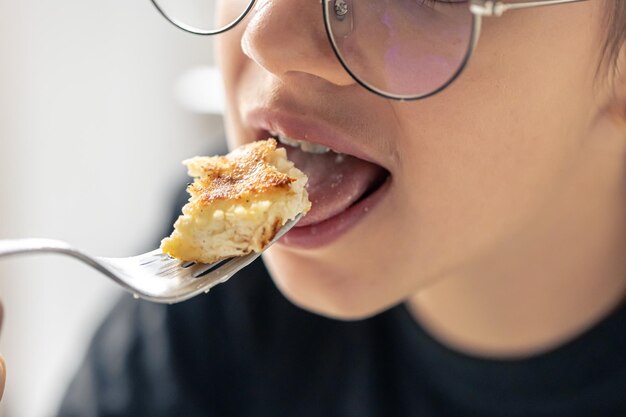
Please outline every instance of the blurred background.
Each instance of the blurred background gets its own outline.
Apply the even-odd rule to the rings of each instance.
[[[212,61],[213,41],[178,31],[157,14],[148,0],[60,0],[52,2],[37,0],[0,0],[0,239],[36,236],[62,239],[92,254],[107,256],[126,256],[152,249],[167,230],[172,198],[188,183],[181,159],[223,149],[221,119],[222,99]],[[126,296],[104,277],[71,259],[48,255],[0,260],[0,293],[5,315],[0,340],[0,350],[7,362],[7,387],[0,408],[0,416],[43,417],[54,415],[63,392],[85,353],[88,341],[108,309],[118,297]]]

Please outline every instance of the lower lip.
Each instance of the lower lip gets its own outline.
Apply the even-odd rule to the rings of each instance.
[[[307,249],[318,248],[330,244],[359,223],[362,219],[366,217],[384,197],[389,190],[391,181],[389,176],[382,185],[371,194],[361,201],[349,207],[342,212],[332,217],[318,223],[301,227],[296,226],[280,239],[279,243],[289,246]]]

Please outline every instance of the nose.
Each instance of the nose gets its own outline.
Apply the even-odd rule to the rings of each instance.
[[[336,85],[342,86],[351,85],[354,81],[342,66],[333,51],[325,32],[322,11],[322,0],[258,0],[250,20],[245,29],[241,42],[243,52],[260,66],[279,77],[298,72],[316,76]]]

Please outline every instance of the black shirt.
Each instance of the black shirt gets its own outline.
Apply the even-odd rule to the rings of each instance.
[[[626,417],[626,307],[622,307],[579,338],[551,352],[527,359],[503,361],[474,358],[448,349],[429,336],[413,319],[405,307],[398,306],[370,319],[354,322],[335,321],[317,316],[293,306],[277,291],[261,262],[257,262],[225,284],[218,286],[208,294],[177,305],[167,306],[134,300],[130,295],[119,302],[96,335],[84,364],[70,387],[59,414],[64,417],[144,416],[148,417],[245,416],[344,417],[397,416],[442,417],[447,416]]]
[[[66,417],[413,417],[626,417],[626,304],[580,337],[553,351],[527,359],[502,361],[471,357],[446,348],[422,329],[402,304],[368,320],[349,322],[326,319],[295,307],[275,288],[262,262],[257,261],[209,293],[180,304],[169,306],[135,300],[129,295],[119,301],[96,334],[83,364],[69,388],[57,416]],[[186,199],[186,194],[180,196],[179,208]]]

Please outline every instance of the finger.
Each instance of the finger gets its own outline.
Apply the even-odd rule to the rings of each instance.
[[[1,354],[0,357],[0,400],[2,399],[4,391],[6,375],[5,368],[5,363],[4,359]]]
[[[4,391],[6,375],[4,358],[0,354],[0,400],[2,399]],[[3,316],[3,306],[1,302],[0,305],[0,330],[2,326]]]

